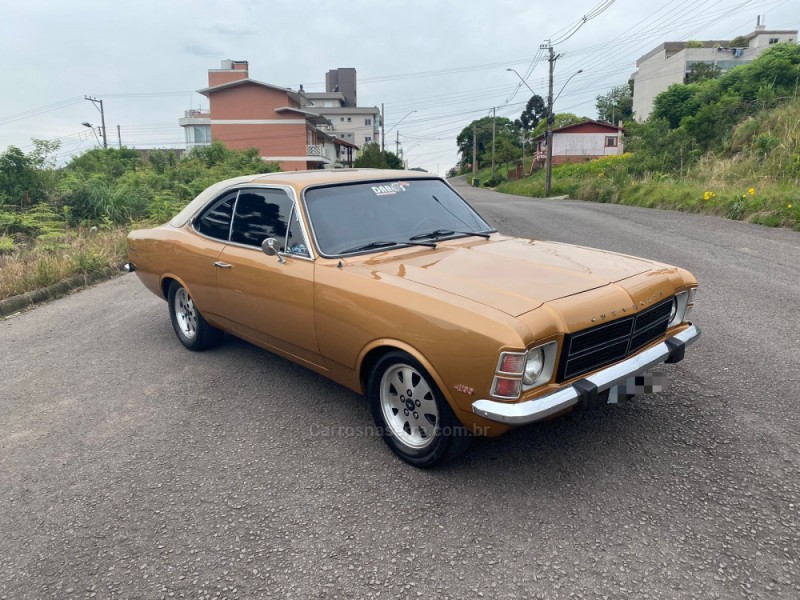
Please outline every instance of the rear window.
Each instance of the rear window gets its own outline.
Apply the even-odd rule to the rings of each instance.
[[[195,223],[196,230],[204,235],[224,241],[228,240],[233,209],[237,195],[236,190],[224,196],[218,200],[201,215]]]
[[[488,232],[495,231],[467,203],[442,181],[437,179],[408,179],[328,186],[308,189],[304,196],[308,215],[320,252],[327,257],[348,254],[350,249],[377,243],[381,245],[380,250],[391,249],[392,245],[383,242],[396,242],[397,246],[412,242],[411,238],[438,231],[451,233],[451,237],[467,235],[471,232]]]

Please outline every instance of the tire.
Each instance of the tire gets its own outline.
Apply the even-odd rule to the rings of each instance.
[[[375,365],[368,380],[367,393],[373,418],[384,440],[393,452],[404,461],[418,468],[429,468],[450,460],[465,452],[471,442],[471,436],[465,427],[460,423],[433,380],[419,362],[404,352],[394,351],[383,355]]]
[[[188,349],[194,351],[201,351],[217,345],[221,342],[223,335],[222,331],[208,324],[194,304],[187,290],[178,281],[172,281],[168,291],[168,303],[171,322],[174,330],[180,342]]]

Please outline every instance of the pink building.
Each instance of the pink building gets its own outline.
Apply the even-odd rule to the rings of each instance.
[[[278,162],[284,171],[332,167],[338,162],[341,167],[340,153],[352,155],[352,149],[335,143],[333,137],[317,128],[332,123],[320,114],[301,108],[301,97],[290,89],[250,79],[247,61],[223,60],[220,69],[209,69],[208,74],[208,87],[198,91],[209,99],[209,112],[189,111],[179,123],[186,131],[187,148],[220,140],[229,148],[238,149],[257,148],[264,162]]]

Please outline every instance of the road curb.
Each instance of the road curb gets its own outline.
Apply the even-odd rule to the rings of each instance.
[[[90,285],[104,279],[111,278],[124,273],[121,269],[113,269],[109,268],[94,273],[77,275],[49,286],[0,300],[0,318],[6,317],[41,303],[63,297],[73,291]]]

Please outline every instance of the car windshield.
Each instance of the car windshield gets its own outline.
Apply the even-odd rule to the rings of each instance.
[[[309,218],[321,254],[331,257],[343,254],[384,251],[391,247],[424,242],[432,247],[438,239],[487,234],[494,231],[466,202],[440,179],[410,179],[334,185],[309,189],[304,195]]]

